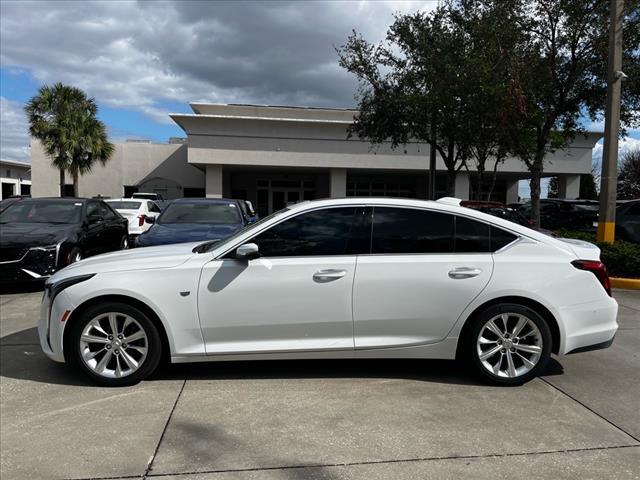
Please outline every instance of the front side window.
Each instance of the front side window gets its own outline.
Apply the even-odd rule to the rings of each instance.
[[[363,211],[354,207],[347,207],[343,208],[332,208],[313,211],[301,214],[276,225],[261,233],[247,242],[256,243],[259,247],[260,255],[264,257],[307,256],[320,256],[343,255],[353,253],[355,239],[351,240],[352,229],[356,215],[356,211]]]
[[[395,254],[446,253],[453,252],[454,224],[454,216],[449,214],[424,210],[387,207],[375,207],[373,214],[373,232],[371,253],[378,254]]]

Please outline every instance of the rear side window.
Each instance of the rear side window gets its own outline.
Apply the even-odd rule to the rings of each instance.
[[[456,253],[476,253],[489,252],[491,247],[490,236],[490,225],[461,216],[456,216],[455,249]]]
[[[496,227],[491,226],[490,230],[491,246],[491,251],[494,252],[502,248],[515,240],[516,240],[517,236],[511,233]]]
[[[453,251],[454,216],[444,213],[413,209],[408,209],[388,207],[375,207],[373,215],[373,232],[371,253],[377,254],[418,253],[448,253]]]
[[[350,208],[331,208],[304,213],[274,226],[249,241],[258,245],[262,257],[306,256],[325,256],[352,254],[349,241],[356,211],[363,209]]]

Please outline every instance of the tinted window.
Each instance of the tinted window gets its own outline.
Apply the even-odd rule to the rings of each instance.
[[[415,209],[410,209],[387,207],[375,207],[373,214],[373,226],[372,253],[440,253],[453,251],[454,216],[448,214]]]
[[[23,223],[53,223],[66,224],[79,223],[83,204],[81,202],[53,201],[40,202],[34,201],[27,202],[21,201],[9,206],[0,213],[0,223],[18,222]]]
[[[626,215],[633,216],[635,216],[640,215],[640,202],[636,203],[635,203],[627,210]]]
[[[101,202],[100,205],[100,213],[103,217],[105,219],[113,219],[117,217],[119,215],[115,213],[115,212],[110,206],[103,202]]]
[[[496,227],[491,226],[490,232],[491,242],[491,251],[494,252],[502,248],[515,240],[517,236],[513,234]]]
[[[157,213],[161,213],[161,211],[157,204],[153,202],[148,202],[148,210],[151,212]]]
[[[302,214],[276,225],[248,241],[258,244],[261,256],[268,257],[295,256],[317,256],[340,255],[350,253],[349,240],[356,208],[333,208],[314,211]]]
[[[467,253],[490,252],[490,228],[488,224],[480,222],[461,216],[456,216],[455,244],[455,251],[458,253]]]
[[[241,223],[241,216],[235,203],[226,203],[222,202],[212,203],[197,202],[192,203],[184,202],[175,202],[170,204],[158,218],[158,224],[184,224],[188,223],[209,224],[236,224]]]
[[[138,210],[141,206],[141,202],[131,201],[111,201],[107,203],[112,207],[116,209],[134,210]]]

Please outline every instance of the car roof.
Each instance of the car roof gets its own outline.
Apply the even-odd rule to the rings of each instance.
[[[21,202],[30,203],[42,202],[71,203],[85,202],[90,199],[78,197],[34,197],[21,199]],[[100,199],[94,199],[97,200],[102,200]]]
[[[104,199],[105,202],[109,202],[116,201],[120,202],[129,201],[137,201],[135,202],[149,201],[153,202],[155,201],[151,199],[135,198],[107,198],[109,199]]]
[[[172,203],[205,203],[203,204],[223,203],[238,202],[234,199],[222,198],[179,198],[172,200]]]

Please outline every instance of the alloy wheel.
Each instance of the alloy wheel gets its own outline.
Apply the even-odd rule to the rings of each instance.
[[[139,369],[145,361],[149,347],[147,335],[140,323],[131,316],[116,312],[107,312],[92,318],[83,329],[80,338],[80,357],[87,367],[98,375],[108,378],[120,378],[130,375]]]
[[[481,329],[476,342],[477,354],[483,367],[491,374],[500,377],[517,378],[531,371],[539,363],[543,350],[543,337],[537,325],[528,317],[520,313],[501,313],[488,320]]]

